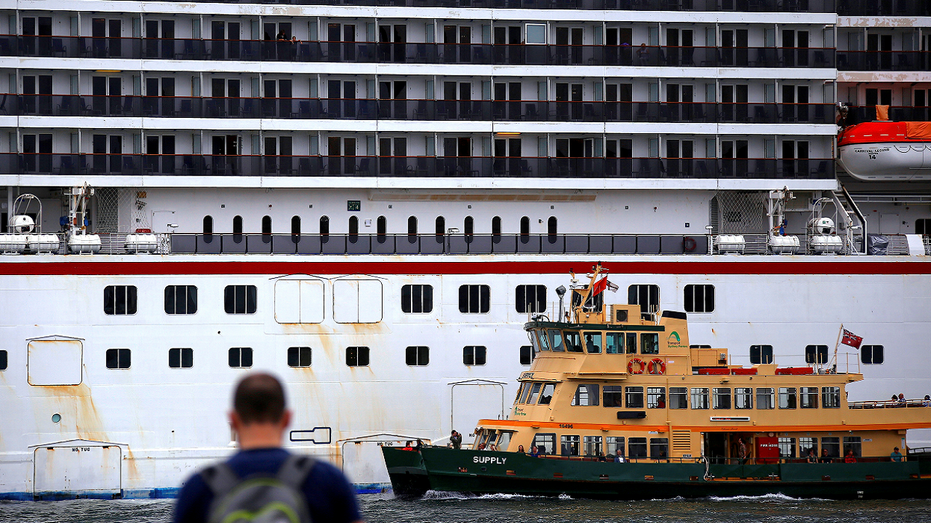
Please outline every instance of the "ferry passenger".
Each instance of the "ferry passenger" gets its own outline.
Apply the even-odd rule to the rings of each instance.
[[[856,458],[853,453],[852,449],[848,449],[848,450],[845,456],[844,461],[846,463],[854,463],[856,462]]]
[[[623,463],[625,462],[625,458],[622,450],[618,448],[618,452],[613,460],[617,463]]]
[[[525,454],[525,450],[523,446],[524,445],[519,445],[517,452],[521,454]]]
[[[904,406],[906,403],[906,401],[903,393],[899,393],[898,396],[897,400],[899,404]]]
[[[898,447],[894,447],[894,449],[890,456],[892,462],[902,462],[903,458],[903,456],[900,452]]]
[[[832,462],[832,458],[828,455],[828,453],[827,449],[822,449],[822,453],[820,459],[819,457],[819,462],[822,463],[830,463]]]
[[[931,395],[925,395],[923,400],[922,405],[926,407],[931,407]]]
[[[450,438],[450,442],[453,448],[458,450],[461,448],[462,438],[461,434],[456,431],[457,430],[452,430]]]
[[[748,457],[748,449],[742,438],[738,438],[737,448],[738,452],[739,464],[746,464]]]
[[[817,461],[817,457],[814,452],[814,450],[810,448],[808,451],[807,458],[807,462],[810,463],[816,463]]]
[[[539,449],[536,445],[532,445],[530,453],[530,457],[539,457],[540,453]]]
[[[414,449],[411,441],[407,441],[405,447],[403,447],[403,450],[409,451],[413,451]]]

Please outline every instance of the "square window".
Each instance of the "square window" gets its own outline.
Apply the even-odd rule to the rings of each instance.
[[[542,24],[526,24],[526,44],[531,45],[542,45],[546,43],[546,25]]]
[[[535,354],[531,345],[526,345],[520,347],[520,365],[528,365],[532,364]]]
[[[750,350],[750,360],[751,364],[769,364],[773,363],[773,347],[770,345],[751,345]]]
[[[459,289],[459,310],[463,313],[488,313],[490,309],[490,287],[487,285],[462,285]]]
[[[126,369],[131,367],[131,351],[127,348],[115,348],[106,350],[106,367],[112,369]]]
[[[231,314],[252,314],[256,312],[257,292],[256,286],[252,285],[230,285],[225,287],[224,294],[224,304],[225,312]]]
[[[599,402],[599,384],[579,384],[571,403],[572,406],[598,406]]]
[[[686,285],[684,290],[685,306],[686,312],[693,313],[706,313],[713,312],[714,308],[714,286],[705,284],[700,285],[696,284],[692,285]]]
[[[666,408],[665,387],[647,387],[647,408],[657,408],[662,409]]]
[[[632,437],[628,439],[628,457],[632,459],[643,458],[647,458],[647,442],[645,437]]]
[[[541,313],[546,311],[546,287],[543,285],[517,285],[515,293],[515,304],[517,313]]]
[[[702,387],[691,388],[691,409],[709,409],[709,389]]]
[[[477,365],[485,365],[486,361],[486,355],[487,349],[483,346],[467,346],[463,348],[463,363],[468,366]]]
[[[713,388],[713,409],[731,409],[731,388]]]
[[[406,363],[410,366],[424,366],[429,364],[429,347],[423,346],[410,346],[406,348]]]
[[[105,314],[110,315],[131,315],[136,314],[137,308],[137,289],[135,286],[114,285],[105,287],[103,299],[103,306]]]
[[[184,285],[171,285],[165,287],[164,298],[164,309],[167,314],[174,315],[194,314],[197,310],[197,287]]]
[[[639,304],[641,309],[641,315],[647,318],[651,317],[659,308],[659,289],[658,285],[650,284],[636,284],[628,286],[628,304]]]
[[[351,347],[347,347],[346,352],[346,364],[351,367],[360,366],[369,366],[369,347],[363,346],[353,346]]]
[[[805,361],[809,364],[825,364],[828,360],[828,345],[807,345],[805,349]]]
[[[169,351],[169,368],[189,368],[193,366],[193,348],[171,348]]]
[[[253,362],[253,349],[249,347],[235,347],[229,349],[228,355],[229,359],[229,366],[233,368],[248,368],[252,366]]]
[[[420,284],[402,285],[401,307],[403,313],[428,313],[432,312],[433,306],[433,289],[432,285]]]
[[[884,349],[883,345],[864,345],[861,349],[861,362],[864,364],[882,364],[884,360]]]
[[[775,394],[773,388],[756,388],[756,395],[757,409],[761,410],[775,409]]]
[[[311,361],[312,351],[310,347],[289,347],[287,354],[288,363],[289,367],[311,367]]]
[[[627,408],[644,408],[643,397],[643,386],[625,387],[626,405]]]

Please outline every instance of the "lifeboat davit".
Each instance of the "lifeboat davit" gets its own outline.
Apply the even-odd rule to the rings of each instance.
[[[898,122],[881,121],[860,123],[843,129],[838,138],[838,164],[853,177],[865,181],[906,181],[931,180],[931,122]]]

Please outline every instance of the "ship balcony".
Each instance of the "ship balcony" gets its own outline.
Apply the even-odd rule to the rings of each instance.
[[[869,51],[855,51],[837,50],[837,71],[920,71],[924,72],[931,71],[931,50],[917,51],[906,51],[902,50],[884,51],[873,50]]]
[[[837,7],[837,13],[841,16],[931,16],[931,3],[924,1],[900,0],[841,0]]]
[[[931,121],[931,107],[925,106],[921,107],[889,106],[887,116],[892,121]],[[857,123],[874,121],[877,119],[876,106],[848,106],[848,112],[845,125],[852,125]]]
[[[441,177],[604,178],[694,178],[702,179],[725,178],[761,179],[834,179],[834,159],[826,158],[739,158],[735,159],[709,158],[499,157],[453,156],[329,156],[142,154],[86,154],[2,153],[0,157],[0,174],[32,174],[74,176],[98,175],[105,176],[143,175],[234,176],[385,177]]]
[[[545,45],[450,43],[396,43],[317,41],[293,43],[289,41],[186,39],[109,37],[31,36],[0,35],[0,56],[86,58],[243,61],[440,64],[521,65],[657,66],[672,67],[734,67],[833,68],[835,64],[835,48],[773,47],[624,46],[618,45]]]
[[[834,124],[834,105],[829,103],[722,103],[664,102],[493,100],[453,100],[326,98],[167,97],[161,96],[27,95],[0,94],[0,114],[20,116],[98,116],[196,118],[289,118],[298,119],[466,121],[581,122],[761,123]]]

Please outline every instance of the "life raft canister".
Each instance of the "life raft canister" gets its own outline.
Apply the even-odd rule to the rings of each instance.
[[[649,362],[648,367],[648,373],[653,374],[661,375],[665,373],[666,368],[665,363],[662,359],[658,358],[654,358]]]
[[[643,374],[646,364],[641,359],[637,358],[632,358],[628,363],[627,369],[629,374]]]

